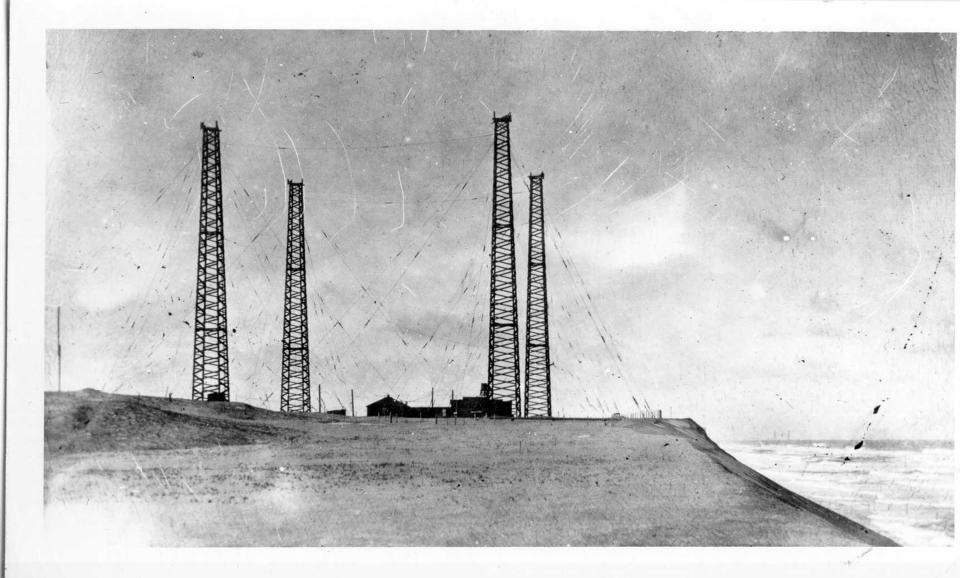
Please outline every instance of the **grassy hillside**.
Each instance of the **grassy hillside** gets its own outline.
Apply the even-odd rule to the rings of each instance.
[[[463,545],[503,546],[516,545],[893,545],[889,540],[771,482],[725,453],[691,420],[638,421],[566,420],[397,420],[310,415],[289,416],[235,403],[207,403],[105,394],[88,391],[47,395],[45,491],[48,527],[64,529],[70,539],[114,532],[113,538],[153,545],[176,546]]]

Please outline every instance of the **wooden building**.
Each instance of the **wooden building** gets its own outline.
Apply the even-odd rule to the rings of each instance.
[[[367,416],[405,416],[411,408],[406,404],[388,395],[372,403],[367,405]]]

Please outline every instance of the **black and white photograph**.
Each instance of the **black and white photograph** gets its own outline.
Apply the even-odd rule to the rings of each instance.
[[[20,63],[35,84],[35,119],[20,116],[17,62],[11,67],[7,271],[7,457],[30,454],[29,484],[8,460],[6,535],[11,533],[11,490],[31,496],[32,549],[148,552],[348,551],[361,558],[368,547],[454,547],[481,558],[538,547],[612,547],[601,551],[682,557],[683,546],[762,554],[769,547],[828,547],[844,561],[921,547],[955,566],[955,343],[956,23],[927,18],[911,29],[839,26],[645,25],[640,8],[623,24],[577,26],[576,7],[557,25],[505,18],[444,26],[352,25],[305,16],[241,26],[167,19],[158,3],[121,26],[85,24],[51,16],[30,29],[36,57]],[[31,427],[14,428],[15,402],[29,400]],[[30,126],[32,145],[21,145],[16,130]],[[28,563],[20,575],[45,575]]]

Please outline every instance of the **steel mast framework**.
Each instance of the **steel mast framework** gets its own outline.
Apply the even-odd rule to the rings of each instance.
[[[198,263],[196,297],[192,400],[207,400],[211,394],[221,394],[224,400],[230,400],[227,338],[226,295],[220,143],[220,131],[219,126],[209,127],[201,123],[203,138]]]
[[[530,210],[526,315],[524,417],[552,417],[548,313],[546,271],[544,254],[543,181],[544,173],[537,175],[530,175]]]
[[[508,400],[512,403],[514,416],[521,416],[519,360],[519,346],[513,213],[509,123],[512,115],[508,114],[498,118],[494,115],[493,211],[492,228],[489,332],[488,367],[488,396],[492,399]]]
[[[307,412],[311,411],[310,394],[310,376],[305,258],[305,242],[303,212],[303,183],[287,180],[289,196],[283,326],[281,392],[280,407],[282,412]]]

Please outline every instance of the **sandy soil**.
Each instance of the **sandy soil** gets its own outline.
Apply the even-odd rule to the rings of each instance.
[[[207,403],[85,392],[47,393],[45,444],[45,519],[50,538],[161,546],[305,546],[408,545],[498,546],[625,545],[690,546],[753,545],[895,545],[885,538],[774,484],[720,450],[693,421],[483,420],[399,420],[321,416],[288,416],[235,403]]]

